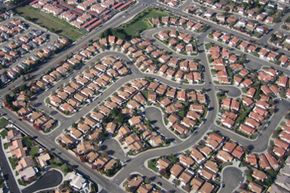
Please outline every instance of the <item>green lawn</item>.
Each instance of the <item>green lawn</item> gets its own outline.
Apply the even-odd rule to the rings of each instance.
[[[26,6],[15,9],[17,10],[15,11],[20,15],[29,20],[39,25],[44,27],[53,32],[59,34],[68,38],[73,41],[75,41],[86,33],[87,32],[78,29],[72,26],[68,23],[67,22],[56,17],[51,14],[45,13],[41,11],[30,6]]]
[[[3,139],[6,138],[7,134],[8,133],[6,129],[3,129],[0,134]],[[1,128],[1,127],[0,126],[0,128]]]
[[[30,156],[34,157],[38,154],[39,150],[39,146],[34,146],[30,149],[29,154]]]
[[[22,141],[24,145],[25,146],[29,148],[32,148],[34,144],[33,145],[33,140],[28,136],[24,136],[22,139]]]
[[[18,163],[18,162],[17,158],[11,157],[8,158],[12,168],[15,169]]]
[[[6,127],[7,123],[8,125],[8,120],[3,117],[1,118],[0,119],[0,128],[2,128]]]
[[[138,15],[130,22],[119,27],[114,29],[110,29],[105,32],[104,32],[103,36],[105,36],[109,34],[111,34],[123,39],[125,38],[129,39],[133,37],[139,37],[141,32],[142,32],[147,29],[149,29],[153,27],[149,22],[150,19],[160,17],[167,16],[171,15],[167,11],[154,8],[150,8],[152,9],[148,9]]]
[[[51,167],[54,168],[60,169],[64,174],[65,175],[70,172],[72,171],[69,165],[65,163],[64,163],[57,158],[53,158],[55,159],[50,160]]]

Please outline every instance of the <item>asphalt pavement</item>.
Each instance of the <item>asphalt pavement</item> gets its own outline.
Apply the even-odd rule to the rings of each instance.
[[[55,170],[52,170],[48,171],[35,182],[31,185],[22,190],[22,193],[31,193],[45,189],[48,189],[53,188],[57,186],[62,182],[63,178],[62,174],[59,171]]]
[[[241,170],[235,167],[230,167],[232,166],[225,168],[222,173],[222,180],[224,185],[219,192],[220,193],[230,193],[234,191],[239,185],[239,184],[243,182],[244,179],[243,174]]]

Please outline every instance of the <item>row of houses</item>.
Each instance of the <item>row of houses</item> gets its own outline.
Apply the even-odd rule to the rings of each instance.
[[[178,185],[181,188],[187,192],[195,192],[206,193],[217,192],[219,188],[221,181],[221,173],[224,163],[230,163],[241,160],[245,153],[244,148],[239,145],[235,142],[229,140],[217,133],[209,133],[193,147],[188,150],[175,155],[166,156],[155,159],[153,162],[157,171],[171,182]]]
[[[261,96],[259,100],[254,100],[252,104],[248,105],[245,104],[246,101],[227,97],[223,98],[220,103],[221,109],[220,119],[220,124],[225,127],[232,130],[238,129],[236,130],[249,137],[253,136],[260,130],[264,127],[264,123],[269,119],[272,113],[273,109],[271,102],[269,97]]]
[[[196,145],[190,149],[175,155],[165,156],[152,160],[153,166],[149,167],[157,171],[163,176],[173,183],[177,184],[186,191],[191,192],[204,192],[208,193],[212,192],[216,192],[221,181],[221,172],[226,165],[233,164],[246,169],[247,180],[238,189],[239,192],[254,192],[260,193],[267,190],[271,192],[275,187],[271,186],[275,179],[278,171],[283,167],[283,163],[288,154],[289,148],[289,140],[286,136],[289,128],[289,120],[287,120],[282,123],[283,130],[278,131],[277,137],[273,136],[273,145],[269,145],[268,149],[262,153],[249,153],[246,148],[216,132],[210,132]],[[286,182],[286,176],[282,177],[282,178],[278,176],[279,186],[283,188],[287,187],[289,184],[283,184],[280,182]],[[282,176],[288,169],[281,169]]]
[[[67,45],[69,41],[64,38],[59,37],[59,38],[54,37],[54,35],[32,26],[29,23],[22,19],[17,17],[12,17],[7,21],[1,23],[0,28],[0,33],[2,45],[1,44],[0,53],[1,58],[0,61],[0,65],[6,69],[2,71],[0,75],[0,85],[2,86],[15,79],[21,73],[25,74],[26,71],[33,69],[36,65],[44,60],[50,56],[55,52],[61,49]]]
[[[26,186],[38,180],[40,176],[41,176],[49,170],[51,169],[53,163],[57,162],[61,164],[61,162],[58,158],[53,155],[49,154],[48,151],[35,142],[33,139],[20,132],[19,128],[13,124],[8,124],[4,129],[7,133],[3,140],[3,144],[8,144],[7,149],[5,149],[7,155],[10,161],[11,166],[15,175],[15,177],[18,182],[22,182]],[[93,192],[94,190],[98,189],[98,186],[77,172],[73,171],[67,174],[63,173],[65,179],[60,186],[55,189],[55,193],[59,191],[63,193],[67,191],[64,190],[70,190],[67,192],[77,191],[77,192],[81,191],[85,193]]]
[[[165,114],[164,118],[168,119],[168,126],[179,135],[184,137],[187,136],[200,121],[203,116],[206,109],[204,105],[206,102],[205,96],[199,92],[193,91],[187,93],[185,90],[179,90],[154,81],[150,83],[143,79],[136,79],[123,86],[115,93],[92,112],[85,116],[77,123],[76,128],[69,129],[68,133],[75,140],[86,138],[88,131],[92,130],[109,134],[111,136],[115,136],[122,146],[124,150],[129,154],[136,154],[149,148],[161,146],[165,145],[166,140],[161,133],[150,125],[146,125],[146,118],[144,114],[145,107],[149,105],[160,106]],[[190,102],[188,106],[189,110],[184,110],[188,107],[181,103],[186,101]],[[124,120],[117,119],[116,114],[120,114],[124,117]],[[178,111],[183,111],[183,114],[178,115]],[[73,139],[70,143],[74,143]],[[68,147],[70,144],[66,144]]]
[[[197,53],[197,40],[191,34],[184,32],[183,32],[176,30],[165,30],[158,32],[159,33],[155,37],[164,43],[169,47],[178,53],[186,54],[188,55],[192,55]]]
[[[35,156],[30,153],[32,148],[34,144],[30,144],[30,146],[29,147],[27,142],[26,144],[27,139],[23,139],[26,137],[12,124],[7,126],[3,129],[7,131],[7,135],[4,140],[8,144],[7,155],[8,155],[12,156],[8,159],[15,160],[15,165],[11,166],[14,170],[14,172],[19,174],[19,178],[27,183],[30,183],[36,180],[41,172],[48,166],[51,159],[50,155],[44,151],[40,152],[36,152]]]
[[[288,157],[283,168],[281,169],[280,170],[275,181],[268,190],[268,192],[286,192],[289,188],[290,190],[290,174],[290,158]]]
[[[157,0],[160,2],[167,5],[168,6],[173,7],[177,7],[184,3],[184,0]]]
[[[14,93],[14,95],[13,96],[9,96],[4,103],[4,106],[10,110],[15,112],[19,117],[22,121],[22,119],[26,121],[32,126],[36,129],[41,130],[44,132],[48,132],[52,130],[57,125],[57,121],[45,113],[40,110],[35,109],[31,104],[29,100],[30,100],[30,95],[28,90],[26,87],[24,88],[18,92]]]
[[[138,38],[131,39],[132,44],[137,46],[129,49],[127,54],[135,60],[135,64],[142,72],[150,74],[154,74],[158,73],[159,75],[171,80],[178,82],[183,82],[189,84],[195,84],[203,82],[203,78],[202,67],[200,63],[196,60],[192,59],[181,59],[175,56],[170,55],[169,53],[164,50],[162,50],[156,46],[151,41]]]
[[[120,88],[116,93],[104,102],[92,112],[84,117],[73,127],[68,130],[68,134],[75,140],[83,139],[88,137],[90,140],[91,132],[98,132],[98,140],[102,142],[101,134],[104,133],[116,138],[123,146],[124,151],[130,154],[135,154],[151,147],[162,146],[165,142],[163,136],[152,128],[148,128],[146,125],[146,119],[143,114],[133,113],[133,111],[137,111],[141,104],[131,98],[136,98],[146,100],[140,93],[136,95],[136,93],[144,88],[146,81],[141,79],[137,79],[132,82],[128,83]],[[128,117],[126,120],[121,120],[115,119],[121,115]],[[122,94],[118,97],[117,93]],[[130,113],[125,111],[131,111]]]
[[[271,67],[264,67],[259,70],[250,70],[246,68],[245,64],[246,58],[242,56],[237,55],[233,53],[230,53],[229,49],[218,46],[214,44],[208,44],[208,50],[207,52],[212,71],[215,81],[221,84],[231,84],[237,86],[242,89],[246,89],[252,87],[249,93],[248,92],[249,96],[255,96],[257,92],[261,90],[264,95],[272,97],[278,97],[285,98],[289,99],[290,94],[289,85],[289,78],[286,74]],[[249,100],[249,97],[246,98],[248,105],[252,104],[252,100]],[[258,75],[256,76],[252,75],[254,71]],[[258,80],[259,84],[256,84]]]
[[[204,8],[197,5],[190,5],[183,10],[187,13],[192,14],[201,18],[206,19],[219,25],[225,26],[229,29],[237,31],[248,36],[260,37],[264,34],[269,32],[269,28],[265,25],[253,20],[250,20],[245,18],[241,19],[241,18],[233,14],[226,14]]]
[[[269,40],[270,44],[271,44],[277,47],[285,50],[288,51],[290,50],[289,47],[290,49],[290,36],[287,34],[281,31],[278,31],[272,34],[270,39]]]
[[[112,56],[107,56],[101,59],[100,63],[97,63],[76,76],[77,77],[72,78],[68,84],[59,89],[49,96],[49,103],[53,106],[58,109],[65,114],[72,114],[79,110],[85,104],[91,103],[100,94],[115,81],[122,76],[126,76],[129,72],[129,70],[124,63],[124,62]]]
[[[22,33],[26,30],[28,30],[31,26],[23,20],[19,18],[15,18],[13,17],[6,20],[0,24],[0,42],[3,43],[9,40],[11,40],[12,37],[16,37],[18,35]]]
[[[206,51],[207,52],[207,56],[209,61],[212,74],[214,81],[218,82],[220,84],[236,84],[242,88],[246,88],[252,84],[252,80],[248,79],[246,79],[247,77],[246,76],[249,72],[244,65],[244,61],[239,61],[244,59],[242,59],[242,57],[232,53],[227,49],[213,44],[208,44],[208,47]],[[234,72],[230,74],[229,72]]]
[[[90,31],[99,26],[104,22],[105,22],[115,15],[115,13],[125,10],[135,2],[134,0],[126,1],[106,0],[99,2],[92,0],[87,0],[80,2],[76,1],[72,1],[64,2],[66,1],[38,0],[34,0],[29,4],[33,7],[40,10],[53,15],[68,22],[71,25],[79,29],[84,29]]]
[[[143,69],[141,65],[148,64],[155,69],[152,73],[156,73],[158,71],[157,64],[153,63],[147,55],[140,50],[143,46],[152,43],[138,38],[133,40],[129,42],[119,39],[114,36],[109,36],[106,38],[102,38],[83,48],[79,51],[71,56],[58,66],[41,77],[31,85],[31,91],[34,93],[38,93],[42,91],[46,90],[54,86],[58,82],[64,78],[69,76],[74,70],[80,68],[78,67],[82,65],[96,56],[96,54],[109,50],[120,51],[127,55],[135,61],[135,65],[141,69]],[[161,57],[160,61],[164,63],[163,67],[160,67],[159,71],[160,75],[167,75],[172,78],[176,77],[176,81],[183,81],[183,79],[187,78],[188,83],[200,82],[202,79],[200,71],[200,65],[196,62],[191,60],[185,59],[179,59],[175,57],[172,57],[168,56]],[[123,67],[118,69],[117,73],[122,75],[127,73],[127,68]],[[154,47],[155,52],[161,51],[160,50]],[[179,69],[175,73],[175,69]],[[138,47],[133,46],[137,45]],[[148,58],[147,60],[144,58]],[[157,57],[156,55],[153,56]]]
[[[131,174],[125,181],[123,184],[123,186],[126,191],[126,192],[133,193],[162,193],[166,192],[163,188],[147,180],[148,178],[148,177],[140,175],[141,174]]]
[[[286,119],[280,124],[281,128],[280,130],[278,127],[272,136],[272,141],[266,151],[262,153],[249,153],[244,157],[244,162],[250,166],[250,174],[253,180],[248,182],[247,188],[254,192],[260,193],[266,190],[269,192],[273,192],[275,188],[281,188],[281,179],[281,175],[276,176],[279,170],[283,175],[283,164],[288,155],[289,151],[290,140],[289,129],[290,124],[289,119]],[[273,179],[277,179],[278,184],[274,184],[275,180]],[[284,186],[283,184],[282,187],[287,187],[287,182]],[[278,187],[274,186],[278,185]]]
[[[241,6],[243,2],[245,5],[250,5],[251,1],[247,0],[235,0],[228,4],[225,2],[220,1],[204,0],[199,0],[198,3],[204,6],[206,6],[210,8],[219,10],[223,11],[226,10],[231,13],[234,14],[238,14],[242,16],[244,18],[246,18],[258,21],[267,24],[272,24],[278,22],[280,18],[276,17],[285,13],[286,9],[287,9],[285,5],[276,1],[269,1],[267,0],[259,1],[257,5],[252,7],[250,6]],[[259,6],[259,9],[256,8]]]
[[[217,31],[213,31],[211,35],[209,35],[209,37],[216,41],[219,41],[231,47],[237,48],[243,52],[251,54],[259,58],[268,62],[280,65],[284,67],[288,67],[289,63],[289,57],[286,55],[282,53],[278,53],[270,49],[266,48],[265,48],[254,43],[252,43],[246,40],[242,40],[242,39],[230,33]]]
[[[3,71],[0,75],[0,86],[5,85],[14,80],[18,78],[20,74],[25,74],[30,71],[34,69],[39,65],[40,65],[48,59],[54,54],[60,51],[68,45],[69,43],[68,39],[60,37],[50,44],[47,44],[33,51],[34,53],[27,54],[25,57],[20,59],[21,61],[16,63]],[[18,58],[21,57],[21,53],[15,52]],[[27,49],[31,48],[27,45]],[[7,54],[4,56],[8,56]]]
[[[160,17],[152,18],[149,22],[155,27],[178,27],[195,32],[200,33],[205,31],[208,27],[207,25],[199,21],[193,20],[191,20],[185,17],[169,16],[162,16],[164,17]]]
[[[37,49],[44,46],[48,45],[51,41],[49,34],[44,32],[40,30],[32,30],[32,31],[16,36],[10,41],[5,43],[0,49],[0,58],[1,56],[0,62],[1,66],[8,68],[12,65],[18,62],[22,57],[25,58],[27,53],[28,54],[32,52],[33,52]],[[44,54],[48,55],[51,51],[47,48],[44,49],[45,53]]]

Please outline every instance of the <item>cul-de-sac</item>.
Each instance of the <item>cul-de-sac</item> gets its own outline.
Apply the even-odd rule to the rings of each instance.
[[[0,192],[7,193],[290,193],[290,0],[0,0]]]

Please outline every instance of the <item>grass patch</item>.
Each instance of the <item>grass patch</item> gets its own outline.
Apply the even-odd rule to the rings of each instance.
[[[5,150],[8,149],[9,145],[9,143],[4,143],[4,148]]]
[[[8,120],[6,118],[2,117],[1,119],[0,117],[0,128],[2,128],[6,127],[7,123],[8,125]]]
[[[139,37],[141,32],[142,33],[145,29],[146,30],[154,27],[149,22],[150,19],[159,17],[168,16],[170,15],[170,13],[164,10],[153,8],[146,10],[135,17],[132,21],[117,28],[113,29],[109,29],[102,34],[103,38],[104,37],[108,35],[114,35],[122,39],[130,39],[134,37]]]
[[[29,183],[22,180],[23,179],[19,179],[17,180],[19,184],[23,186],[27,186]]]
[[[156,172],[158,172],[157,164],[157,160],[149,160],[148,163],[148,167],[152,170]]]
[[[0,188],[3,188],[4,186],[4,179],[1,178],[0,181]]]
[[[72,171],[72,170],[68,164],[64,163],[57,158],[54,158],[54,159],[50,161],[51,167],[56,168],[62,171],[64,174],[65,175],[70,172]]]
[[[11,157],[8,158],[12,168],[15,169],[18,163],[18,162],[17,158]]]
[[[7,134],[8,133],[6,129],[3,129],[0,134],[3,139],[6,138]]]
[[[23,17],[39,25],[44,27],[53,32],[59,34],[68,38],[73,41],[75,41],[85,34],[86,32],[82,30],[80,30],[72,26],[68,23],[67,22],[56,17],[51,14],[45,13],[40,10],[37,9],[30,6],[23,6],[25,7],[20,7],[16,9],[16,12]]]
[[[29,154],[30,156],[34,157],[38,154],[39,150],[39,146],[34,146],[30,149]]]
[[[25,146],[29,148],[32,148],[33,146],[33,141],[30,137],[26,136],[25,135],[22,139],[22,141],[24,145]]]

